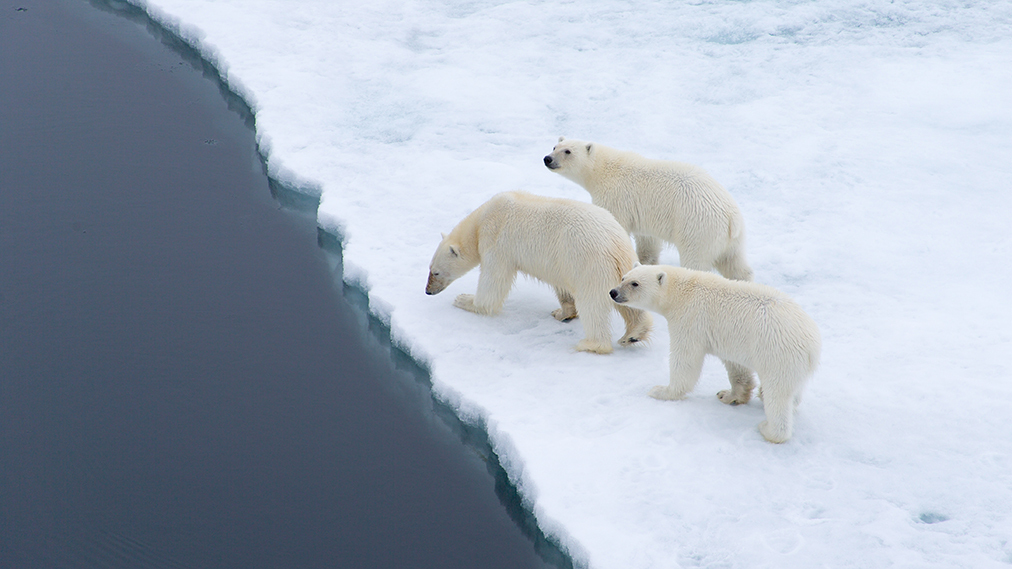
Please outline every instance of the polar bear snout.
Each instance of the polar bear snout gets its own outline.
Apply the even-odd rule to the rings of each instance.
[[[617,303],[623,303],[627,302],[627,298],[623,297],[619,289],[616,288],[611,290],[609,294],[613,300]]]
[[[558,165],[553,162],[553,157],[550,155],[546,155],[543,160],[544,160],[545,165],[550,169],[555,169],[559,167]]]
[[[425,293],[428,295],[434,295],[439,293],[445,289],[450,283],[445,279],[439,278],[430,272],[428,278]]]

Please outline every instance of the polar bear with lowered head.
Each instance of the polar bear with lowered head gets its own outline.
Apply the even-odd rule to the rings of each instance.
[[[480,264],[480,273],[476,295],[462,294],[455,299],[454,306],[479,314],[490,315],[499,312],[514,283],[517,273],[522,272],[554,287],[562,308],[551,313],[561,322],[580,316],[586,337],[577,344],[576,350],[604,354],[612,352],[611,312],[616,307],[626,323],[626,331],[619,343],[626,346],[648,338],[652,322],[651,315],[641,310],[614,304],[609,297],[609,291],[619,284],[622,275],[636,264],[636,257],[629,237],[607,211],[591,204],[570,200],[543,197],[521,192],[504,192],[496,195],[463,219],[439,244],[430,263],[426,294],[436,295],[458,278]]]
[[[552,153],[543,158],[547,167],[582,186],[590,193],[593,203],[610,211],[626,231],[634,235],[639,259],[642,264],[654,264],[658,262],[662,241],[675,245],[679,252],[681,266],[706,271],[716,268],[724,277],[751,282],[753,273],[744,256],[745,234],[743,215],[729,192],[701,168],[687,163],[645,158],[633,152],[621,151],[598,144],[560,137]]]
[[[670,385],[654,387],[650,392],[651,397],[666,400],[682,399],[694,388],[699,378],[705,354],[712,354],[722,359],[728,372],[731,388],[717,393],[719,400],[730,405],[744,404],[750,400],[754,382],[751,370],[757,371],[766,418],[759,426],[760,433],[770,442],[781,443],[789,440],[793,431],[793,413],[800,399],[804,385],[817,367],[821,350],[821,337],[817,325],[791,298],[772,287],[755,283],[729,280],[712,273],[667,266],[641,265],[625,274],[619,286],[609,292],[614,302],[659,313],[668,320],[670,339]]]

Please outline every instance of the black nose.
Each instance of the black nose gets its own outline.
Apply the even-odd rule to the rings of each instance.
[[[609,293],[612,299],[615,299],[618,295],[619,294],[618,289],[612,289]]]
[[[552,161],[552,157],[549,155],[544,157],[544,162],[546,166],[550,165]]]

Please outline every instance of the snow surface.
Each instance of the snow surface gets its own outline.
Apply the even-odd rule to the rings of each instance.
[[[226,80],[252,104],[272,175],[322,189],[319,225],[345,237],[346,278],[368,289],[372,309],[391,324],[394,339],[431,368],[437,393],[468,419],[486,421],[496,449],[547,533],[561,541],[578,563],[597,568],[723,567],[1005,567],[1012,563],[1012,301],[1012,2],[839,0],[639,2],[614,0],[552,1],[147,0],[141,5],[218,64]],[[499,317],[480,317],[452,307],[454,296],[475,290],[477,269],[435,298],[423,295],[429,260],[442,232],[496,192],[516,189],[589,201],[587,193],[541,164],[560,134],[703,166],[732,192],[744,213],[755,280],[780,288],[798,300],[819,324],[823,335],[823,363],[805,394],[791,442],[772,446],[759,436],[760,401],[732,409],[714,398],[727,381],[719,360],[708,359],[698,389],[684,402],[658,402],[645,396],[650,386],[667,382],[667,330],[660,316],[652,344],[601,356],[573,352],[582,325],[552,320],[555,296],[546,285],[521,279]],[[677,251],[667,248],[661,261],[677,265]]]

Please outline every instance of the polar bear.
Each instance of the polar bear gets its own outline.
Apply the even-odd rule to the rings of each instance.
[[[728,279],[751,281],[753,273],[744,256],[745,234],[743,217],[731,194],[701,168],[682,162],[648,159],[632,152],[621,151],[598,144],[560,137],[552,153],[543,158],[547,167],[582,186],[590,193],[593,203],[610,211],[626,231],[634,235],[639,261],[644,264],[654,264],[658,262],[662,241],[670,242],[678,248],[681,266],[704,271],[715,268]]]
[[[682,399],[693,389],[699,378],[705,354],[712,354],[722,359],[727,370],[732,389],[718,392],[719,401],[733,405],[748,403],[754,384],[751,369],[758,373],[766,418],[759,426],[760,433],[770,442],[783,443],[791,437],[793,429],[793,412],[800,399],[804,384],[817,368],[821,349],[821,335],[815,322],[788,296],[770,286],[726,279],[716,274],[669,266],[641,265],[625,274],[619,286],[609,292],[615,302],[660,313],[668,320],[670,336],[670,385],[654,387],[650,392],[651,397],[665,400]]]
[[[567,321],[580,315],[586,337],[577,344],[576,350],[604,354],[612,352],[610,317],[612,308],[616,306],[626,325],[625,335],[619,340],[621,345],[629,345],[647,339],[653,319],[646,311],[613,304],[608,292],[619,283],[623,274],[634,266],[636,259],[631,240],[609,212],[591,204],[570,200],[542,197],[523,192],[504,192],[494,196],[462,220],[448,235],[444,235],[432,258],[425,294],[438,294],[456,279],[480,264],[480,273],[476,295],[461,294],[455,299],[454,306],[480,314],[488,315],[498,313],[513,285],[519,271],[553,286],[561,305],[553,314],[558,320]]]

